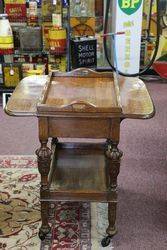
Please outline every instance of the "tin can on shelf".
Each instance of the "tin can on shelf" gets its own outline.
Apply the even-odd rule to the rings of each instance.
[[[50,52],[53,53],[57,54],[59,55],[64,54],[66,53],[67,39],[66,29],[60,28],[62,29],[60,29],[53,28],[49,30],[49,40]]]
[[[36,64],[35,67],[35,69],[41,71],[41,74],[44,75],[46,70],[46,65],[44,64]]]
[[[97,39],[94,37],[80,37],[72,39],[71,40],[70,42],[71,46],[71,54],[72,64],[72,68],[89,67],[96,68],[97,64]]]
[[[8,18],[8,15],[6,14],[0,14],[0,55],[2,55],[13,54],[14,50],[13,34],[12,31]]]
[[[23,63],[22,66],[22,73],[23,77],[26,77],[27,75],[27,71],[35,69],[34,68],[34,64],[32,63]]]
[[[11,22],[26,22],[27,18],[26,7],[26,0],[7,0],[3,1],[5,2],[5,11],[8,15],[10,23]]]
[[[42,31],[43,45],[45,51],[48,51],[49,49],[49,30],[53,28],[52,22],[44,22],[42,25]]]
[[[43,75],[43,70],[41,69],[32,69],[34,70],[29,70],[26,72],[26,76],[39,75]]]
[[[5,87],[13,87],[17,86],[17,85],[21,79],[21,69],[20,65],[12,64],[4,64],[3,67],[3,78]],[[11,74],[11,67],[13,71],[13,74]]]
[[[54,63],[53,62],[48,64],[48,71],[49,73],[53,71],[58,70],[64,72],[66,71],[67,67],[67,65],[66,56],[55,56]]]

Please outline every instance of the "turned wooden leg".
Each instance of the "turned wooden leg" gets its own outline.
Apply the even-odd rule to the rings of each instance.
[[[109,202],[108,205],[108,217],[109,225],[106,231],[109,236],[111,236],[115,235],[117,231],[116,228],[115,221],[116,223],[116,216],[117,202]]]
[[[42,240],[44,240],[46,236],[51,230],[51,228],[48,222],[49,206],[49,202],[45,201],[41,201],[41,214],[42,224],[39,230],[39,238]]]
[[[113,142],[110,140],[108,140],[107,143],[107,147],[106,154],[109,171],[109,189],[114,195],[114,197],[117,197],[117,179],[120,169],[120,161],[123,154],[118,148],[118,144],[117,142]],[[108,215],[109,225],[107,229],[107,234],[110,236],[112,236],[116,234],[116,228],[115,224],[116,220],[116,216],[117,200],[108,203]]]
[[[41,142],[41,146],[36,152],[38,163],[38,168],[41,175],[41,185],[40,189],[41,207],[41,215],[42,223],[41,227],[39,231],[39,236],[41,240],[44,240],[46,235],[50,232],[50,227],[48,222],[49,206],[49,202],[45,201],[44,200],[49,197],[46,197],[49,190],[48,183],[48,175],[50,170],[51,156],[51,151],[47,146],[47,140],[43,141],[39,141]]]
[[[104,238],[101,242],[101,245],[104,247],[106,247],[110,245],[111,240],[112,236],[114,236],[117,232],[115,224],[116,218],[116,210],[117,202],[109,202],[108,205],[108,217],[109,225],[106,231],[108,236]]]

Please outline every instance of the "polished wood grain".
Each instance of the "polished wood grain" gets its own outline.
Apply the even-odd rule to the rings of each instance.
[[[143,81],[138,78],[134,78],[130,77],[128,78],[120,76],[119,77],[119,81],[118,79],[120,91],[120,96],[121,104],[123,115],[126,118],[132,118],[145,119],[153,117],[155,113],[155,109],[153,103],[153,102],[145,85]]]
[[[52,80],[45,103],[48,108],[53,107],[57,111],[68,111],[70,110],[75,112],[79,111],[84,112],[84,111],[95,112],[109,112],[120,111],[117,101],[116,96],[114,85],[114,81],[110,78],[82,78],[77,77],[73,78],[69,77],[54,77]]]
[[[105,73],[97,73],[91,70],[85,69],[80,70],[76,70],[70,73],[64,74],[53,74],[50,78],[50,83],[49,80],[45,86],[44,85],[44,90],[40,100],[37,105],[37,111],[38,115],[50,115],[57,114],[58,111],[65,114],[70,112],[74,113],[75,112],[81,115],[84,113],[90,113],[107,112],[114,113],[116,112],[121,113],[121,108],[118,101],[117,95],[117,91],[114,80],[113,75],[109,74],[108,78]]]
[[[77,148],[67,149],[59,149],[54,158],[54,164],[53,162],[54,171],[51,177],[50,184],[50,190],[60,191],[69,193],[69,196],[73,192],[77,192],[77,193],[81,192],[85,193],[98,192],[102,191],[103,192],[107,190],[105,176],[105,159],[104,155],[103,150],[94,149],[92,150],[88,144],[86,149],[81,149]]]
[[[112,72],[98,72],[88,68],[80,68],[67,72],[63,72],[56,70],[57,71],[53,71],[53,77],[61,77],[59,76],[64,77],[82,77],[80,78],[84,77],[87,78],[85,77],[97,78],[101,77],[108,78],[108,77],[113,78],[114,76]]]
[[[115,89],[117,93],[117,101],[122,110],[119,115],[120,117],[125,118],[136,118],[141,119],[150,118],[154,115],[155,111],[154,106],[146,87],[144,83],[140,79],[136,78],[128,78],[119,76],[118,81],[114,80],[114,84],[116,84]],[[6,107],[5,110],[9,115],[22,116],[37,116],[37,104],[41,98],[42,93],[48,79],[48,77],[44,76],[32,76],[22,80],[15,90]],[[64,83],[63,78],[68,76],[71,78],[77,76],[78,79],[80,74],[82,79],[84,74],[85,78],[86,77],[96,78],[98,75],[99,79],[111,77],[111,83],[113,83],[113,74],[109,73],[94,73],[93,74],[91,70],[89,76],[89,70],[85,69],[76,70],[69,73],[61,73],[57,72],[53,73],[53,78],[58,77],[62,77],[62,81]],[[70,106],[67,115],[71,115],[70,112]],[[77,99],[74,98],[75,101],[82,101]],[[82,109],[82,104],[78,106]],[[60,111],[59,115],[63,115]],[[89,103],[85,102],[86,103],[89,107]],[[111,103],[113,100],[110,100]],[[93,107],[90,108],[93,110]]]
[[[102,138],[108,138],[110,137],[111,127],[111,119],[99,118],[71,118],[65,117],[67,118],[54,118],[50,117],[48,123],[48,131],[49,137],[54,137],[75,138],[93,138],[97,139]]]
[[[32,76],[24,78],[19,84],[16,88],[8,102],[6,107],[5,110],[9,115],[18,116],[32,116],[36,115],[37,106],[37,102],[39,101],[41,95],[45,84],[48,78],[48,76]]]
[[[106,169],[106,165],[104,151],[104,144],[89,143],[66,143],[64,144],[57,144],[57,148],[54,148],[50,174],[49,173],[50,192],[49,196],[50,196],[56,200],[65,200],[90,201],[116,201],[116,197],[114,192],[110,192],[108,184],[109,183]]]

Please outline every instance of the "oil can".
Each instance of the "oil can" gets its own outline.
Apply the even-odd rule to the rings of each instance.
[[[71,40],[71,52],[72,64],[72,68],[89,67],[95,68],[97,64],[97,42],[96,38],[92,37],[81,37],[83,38],[78,37]]]

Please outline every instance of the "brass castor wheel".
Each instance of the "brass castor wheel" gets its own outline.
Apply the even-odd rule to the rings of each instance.
[[[39,231],[38,235],[41,241],[44,241],[46,237],[46,234],[44,232],[40,231]]]
[[[111,239],[113,237],[110,236],[108,236],[104,238],[101,242],[102,247],[106,247],[110,245]]]

